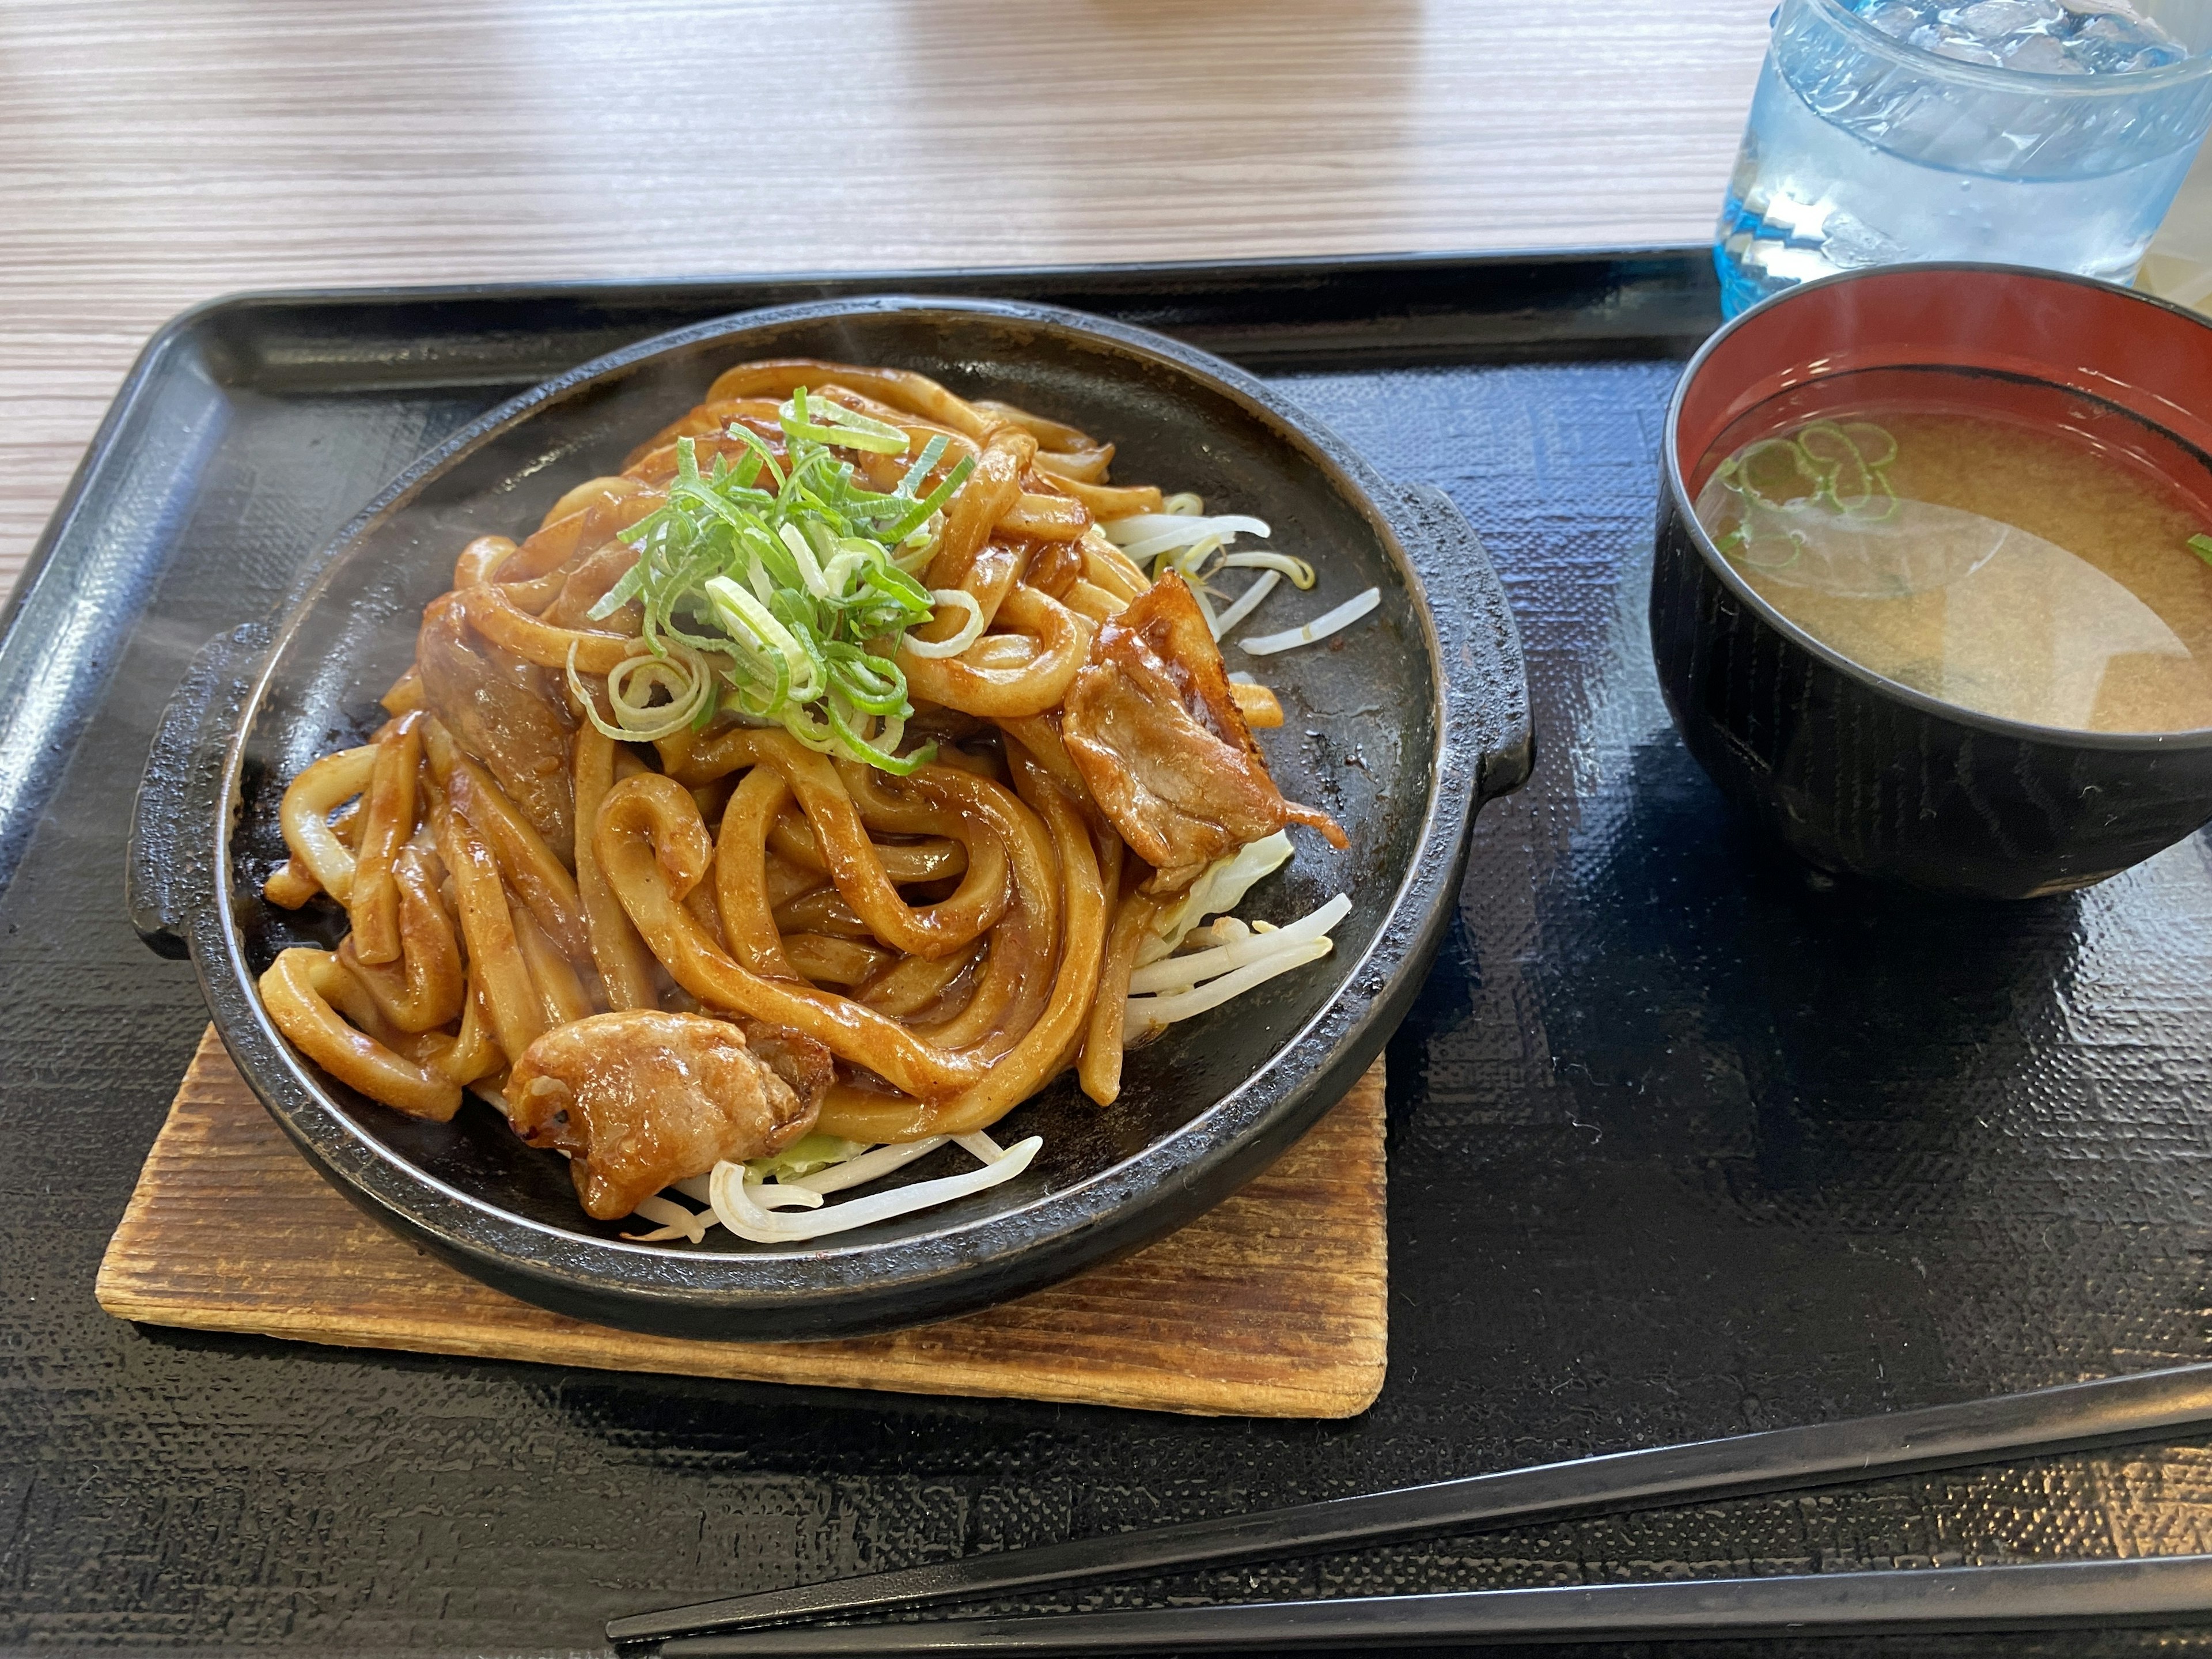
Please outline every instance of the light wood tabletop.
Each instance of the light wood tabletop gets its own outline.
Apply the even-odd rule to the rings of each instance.
[[[1771,0],[1682,0],[1664,9],[1573,0],[1510,7],[1489,0],[1283,0],[1264,7],[1178,0],[1075,0],[1048,8],[944,0],[586,4],[574,0],[372,0],[338,8],[260,0],[100,0],[68,7],[0,0],[0,593],[13,581],[134,354],[161,321],[192,303],[241,289],[1680,242],[1708,234],[1759,59]]]
[[[1662,8],[1599,0],[1279,0],[1267,7],[1179,0],[1077,0],[1033,9],[971,0],[667,0],[611,6],[572,0],[368,0],[343,8],[265,0],[98,0],[68,7],[0,0],[0,595],[12,584],[131,358],[161,321],[192,303],[240,289],[1677,243],[1708,235],[1763,50],[1771,0],[1678,0]]]

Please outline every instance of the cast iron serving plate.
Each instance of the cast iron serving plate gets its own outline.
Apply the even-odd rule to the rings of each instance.
[[[1389,486],[1339,441],[1229,364],[1155,334],[1073,312],[1000,302],[878,297],[758,310],[663,336],[576,368],[482,417],[406,471],[314,562],[283,618],[212,642],[166,712],[138,799],[129,871],[132,920],[154,949],[192,957],[222,1038],[256,1093],[312,1163],[377,1220],[490,1285],[561,1312],[616,1326],[701,1338],[774,1340],[858,1334],[944,1317],[1025,1292],[1148,1242],[1208,1208],[1271,1161],[1338,1099],[1379,1052],[1425,978],[1457,899],[1475,809],[1526,777],[1533,747],[1519,641],[1498,582],[1473,532],[1438,492]],[[1334,953],[1133,1054],[1119,1102],[1099,1109],[1064,1079],[1005,1121],[1003,1135],[1043,1134],[1044,1152],[1021,1178],[957,1204],[808,1247],[638,1246],[583,1215],[560,1157],[528,1148],[473,1097],[450,1125],[422,1123],[355,1095],[290,1049],[264,1014],[253,981],[283,947],[336,939],[344,917],[325,900],[295,915],[264,904],[260,883],[284,854],[275,817],[283,785],[313,757],[363,738],[383,717],[373,700],[410,660],[422,606],[449,585],[454,556],[472,535],[526,532],[568,486],[618,466],[631,447],[696,404],[720,368],[748,359],[789,355],[898,365],[1078,424],[1117,444],[1116,477],[1200,491],[1214,507],[1267,518],[1278,548],[1310,557],[1322,574],[1316,592],[1270,601],[1271,628],[1378,585],[1380,611],[1329,643],[1250,663],[1284,697],[1287,724],[1261,740],[1285,793],[1326,806],[1352,834],[1343,854],[1299,831],[1297,858],[1248,897],[1242,915],[1283,921],[1343,890],[1354,901]],[[913,1179],[960,1168],[949,1150],[910,1167]]]

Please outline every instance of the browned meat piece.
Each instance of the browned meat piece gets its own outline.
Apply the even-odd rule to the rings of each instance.
[[[555,675],[490,643],[468,627],[453,593],[428,606],[418,641],[417,665],[427,703],[466,752],[483,763],[563,862],[573,866],[574,800],[569,750],[574,725]]]
[[[1100,806],[1133,850],[1156,868],[1141,890],[1153,897],[1180,893],[1214,860],[1295,822],[1316,828],[1338,848],[1347,844],[1343,831],[1326,813],[1283,799],[1232,695],[1218,650],[1196,601],[1181,576],[1170,573],[1098,629],[1088,659],[1066,696],[1061,733],[1066,748]]]
[[[835,1058],[825,1044],[797,1031],[748,1017],[738,1021],[753,1054],[779,1076],[806,1105],[810,1123],[814,1111],[835,1078]]]
[[[769,1156],[805,1134],[816,1120],[829,1067],[812,1074],[792,1068],[812,1086],[805,1097],[794,1091],[775,1056],[781,1046],[770,1037],[757,1053],[737,1024],[701,1015],[635,1010],[593,1016],[550,1030],[533,1042],[513,1069],[505,1091],[514,1127],[530,1144],[565,1152],[582,1205],[595,1218],[611,1220],[633,1213],[638,1202],[677,1181],[707,1173],[719,1163]],[[799,1045],[810,1040],[784,1033]]]
[[[637,562],[637,549],[611,538],[598,550],[574,562],[561,590],[539,617],[551,626],[636,635],[641,632],[641,611],[634,600],[605,618],[592,618],[590,611]]]

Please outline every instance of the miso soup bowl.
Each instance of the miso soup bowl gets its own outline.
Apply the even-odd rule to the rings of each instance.
[[[2102,733],[2025,724],[1953,705],[1863,669],[1784,618],[1741,578],[1700,525],[1692,507],[1726,428],[1765,400],[1826,377],[1881,368],[1947,368],[2048,383],[2124,410],[2212,454],[2212,325],[2189,311],[2094,280],[2000,266],[1953,264],[1888,267],[1806,283],[1744,313],[1705,343],[1679,383],[1667,416],[1649,619],[1658,679],[1685,743],[1732,804],[1816,868],[1962,895],[2020,899],[2085,887],[2137,863],[2212,821],[2212,729],[2170,733]]]

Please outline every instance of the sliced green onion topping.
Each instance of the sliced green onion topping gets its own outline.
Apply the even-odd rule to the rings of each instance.
[[[688,648],[659,656],[643,650],[617,665],[606,678],[607,701],[617,714],[615,723],[604,719],[575,670],[576,647],[572,644],[567,666],[568,683],[594,726],[617,740],[655,741],[700,724],[713,713],[715,701],[712,671]],[[665,700],[653,701],[657,691]]]
[[[1809,506],[1859,520],[1884,520],[1896,512],[1899,500],[1885,471],[1898,453],[1895,438],[1886,428],[1868,422],[1822,422],[1810,423],[1792,437],[1772,437],[1755,442],[1723,463],[1717,472],[1719,482],[1743,501],[1747,510],[1778,511],[1809,495]]]
[[[788,435],[827,446],[890,455],[904,455],[909,441],[901,429],[825,399],[809,404],[805,387],[798,387],[792,398],[779,407],[779,422]]]
[[[930,621],[939,604],[965,602],[969,623],[981,624],[972,600],[934,596],[916,577],[934,551],[944,508],[975,468],[975,458],[963,455],[927,494],[920,492],[950,447],[942,434],[931,437],[889,492],[867,489],[842,450],[903,457],[910,446],[904,431],[797,388],[778,412],[787,446],[781,456],[750,428],[732,422],[723,437],[743,447],[734,461],[725,452],[702,471],[694,439],[679,439],[665,505],[620,534],[639,559],[588,613],[597,621],[634,602],[643,614],[639,650],[609,678],[605,717],[570,666],[571,680],[598,726],[618,739],[647,741],[703,726],[719,714],[781,725],[809,747],[904,775],[934,751],[900,757],[896,749],[913,707],[896,654],[907,630]]]
[[[927,659],[944,659],[957,656],[968,648],[982,632],[986,623],[978,602],[963,589],[934,590],[931,597],[939,605],[948,605],[963,610],[966,614],[963,626],[953,635],[940,642],[909,638],[903,641],[903,648],[914,656]]]

